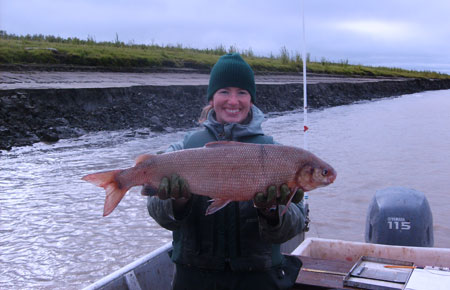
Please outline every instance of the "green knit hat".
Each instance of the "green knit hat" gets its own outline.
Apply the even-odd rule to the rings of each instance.
[[[207,100],[210,101],[217,90],[227,87],[236,87],[247,90],[251,96],[251,101],[255,104],[255,95],[256,89],[253,71],[247,62],[237,53],[232,53],[221,56],[217,62],[213,67],[210,74],[209,84],[207,92]]]

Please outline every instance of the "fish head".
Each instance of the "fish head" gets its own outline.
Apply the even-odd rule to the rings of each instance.
[[[302,165],[297,172],[295,180],[296,186],[300,188],[304,191],[309,191],[319,187],[327,186],[335,181],[337,174],[333,167],[326,163],[321,160],[312,160],[312,162],[308,162]]]

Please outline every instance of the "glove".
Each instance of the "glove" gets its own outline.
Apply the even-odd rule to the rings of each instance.
[[[173,203],[174,210],[178,210],[183,208],[186,203],[190,200],[192,195],[190,192],[188,184],[184,179],[175,174],[173,174],[170,179],[166,177],[162,178],[158,189],[155,188],[149,185],[144,185],[141,191],[142,195],[152,196],[156,195],[162,200],[172,199]]]
[[[170,198],[175,200],[180,199],[185,199],[187,200],[191,198],[191,192],[190,194],[188,183],[184,179],[174,173],[169,180],[166,176],[161,181],[159,187],[156,193],[160,199],[164,200]]]
[[[277,190],[276,186],[269,186],[266,193],[262,192],[256,194],[253,200],[256,207],[260,216],[264,217],[269,225],[274,226],[278,225],[280,221],[278,210],[278,205],[285,205],[287,204],[290,191],[289,187],[285,184],[280,186],[279,192],[279,196],[277,198]],[[298,203],[303,199],[304,193],[302,190],[298,189],[293,197],[291,202]]]
[[[277,187],[273,185],[268,187],[267,192],[260,192],[255,195],[254,199],[254,203],[257,208],[274,208],[278,205],[286,205],[288,201],[288,198],[290,194],[290,189],[286,184],[282,184],[279,189],[279,194],[277,197]],[[304,196],[304,192],[299,188],[292,199],[292,203],[297,203],[301,201]]]

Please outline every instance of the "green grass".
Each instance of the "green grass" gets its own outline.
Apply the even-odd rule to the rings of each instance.
[[[187,68],[210,69],[221,55],[231,52],[239,52],[256,72],[302,72],[302,59],[300,54],[290,55],[285,47],[280,48],[280,54],[276,56],[264,57],[255,56],[251,49],[240,51],[234,46],[227,48],[221,45],[213,49],[196,49],[184,47],[180,44],[173,46],[146,45],[130,43],[126,44],[120,41],[117,35],[114,42],[96,42],[91,36],[86,40],[75,38],[64,39],[59,37],[39,35],[16,36],[8,34],[4,31],[0,31],[0,64],[15,65],[25,65],[30,64],[46,66],[51,65],[64,65],[98,67],[113,69],[143,69],[167,67],[174,68]],[[332,62],[322,58],[320,62],[310,60],[308,54],[307,61],[307,71],[311,73],[324,73],[328,74],[374,76],[421,78],[450,78],[450,75],[427,71],[417,71],[395,68],[354,65],[348,64],[348,61]]]

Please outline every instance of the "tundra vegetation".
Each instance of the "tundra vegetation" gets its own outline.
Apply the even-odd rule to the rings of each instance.
[[[277,55],[272,53],[268,56],[256,56],[251,48],[240,50],[234,46],[227,47],[220,45],[214,48],[200,49],[185,47],[181,44],[174,45],[144,44],[136,44],[132,41],[125,43],[119,40],[117,33],[114,40],[110,42],[97,42],[94,37],[90,36],[85,40],[74,37],[64,38],[48,35],[28,35],[22,36],[9,34],[5,31],[0,31],[0,66],[7,67],[13,67],[17,65],[31,65],[44,68],[58,67],[99,68],[97,69],[126,71],[153,70],[163,68],[184,68],[209,70],[222,54],[238,51],[257,73],[302,72],[302,56],[297,52],[290,52],[286,47],[282,47]],[[318,73],[345,75],[397,77],[439,79],[449,79],[450,75],[431,71],[418,71],[395,68],[369,66],[350,64],[347,59],[336,62],[330,61],[323,57],[320,61],[311,60],[309,53],[306,58],[308,73]]]

